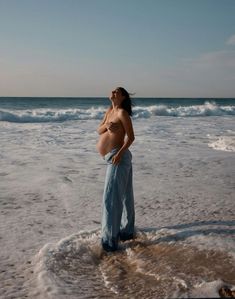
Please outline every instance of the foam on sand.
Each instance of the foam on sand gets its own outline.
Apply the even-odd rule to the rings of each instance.
[[[207,145],[210,147],[216,150],[219,150],[231,152],[235,152],[235,136],[220,136],[220,137],[215,140],[216,141],[212,141]]]
[[[60,241],[56,244],[46,244],[36,256],[34,262],[35,269],[34,274],[37,281],[37,286],[32,296],[36,297],[64,298],[105,297],[112,298],[128,296],[155,298],[153,296],[172,298],[219,297],[219,291],[224,285],[232,288],[235,283],[234,254],[234,240],[228,244],[223,242],[223,233],[219,233],[221,228],[207,236],[206,231],[210,229],[210,225],[205,226],[201,223],[201,231],[196,228],[193,232],[188,229],[176,229],[170,228],[138,230],[135,240],[121,243],[118,251],[110,254],[102,251],[100,247],[100,234],[99,230],[74,234]],[[231,231],[231,222],[223,228]],[[223,263],[223,271],[220,270]]]

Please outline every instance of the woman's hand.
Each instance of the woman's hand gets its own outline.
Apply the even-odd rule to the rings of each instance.
[[[119,128],[119,124],[117,123],[110,122],[106,124],[108,125],[106,126],[107,130],[110,130],[112,132],[116,132]]]
[[[117,165],[119,164],[121,160],[122,154],[118,153],[112,157],[112,164]]]

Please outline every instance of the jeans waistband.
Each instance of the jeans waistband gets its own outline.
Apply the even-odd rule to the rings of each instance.
[[[115,148],[113,149],[102,158],[107,162],[110,162],[111,158],[119,151],[119,148]],[[124,153],[123,154],[122,160],[123,159],[127,160],[125,159],[127,158],[128,160],[131,159],[132,156],[130,151],[128,150],[130,149],[126,149]]]
[[[103,159],[107,161],[109,159],[118,152],[119,148],[115,148],[113,149],[104,156],[103,155]]]

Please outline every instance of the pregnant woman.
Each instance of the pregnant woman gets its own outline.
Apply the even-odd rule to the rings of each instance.
[[[132,106],[129,93],[123,87],[117,87],[112,93],[110,97],[112,104],[107,110],[103,119],[97,130],[100,136],[97,146],[99,153],[103,156],[107,163],[107,168],[106,175],[103,198],[102,231],[102,237],[101,241],[104,251],[113,251],[117,250],[119,239],[124,241],[133,238],[135,217],[132,178],[132,154],[128,149],[135,139],[131,118],[132,112]]]

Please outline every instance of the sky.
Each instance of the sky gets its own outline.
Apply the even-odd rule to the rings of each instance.
[[[109,95],[111,90],[117,86],[122,86],[139,97],[235,97],[235,0],[39,0],[0,0],[0,96],[24,96],[99,97]]]

